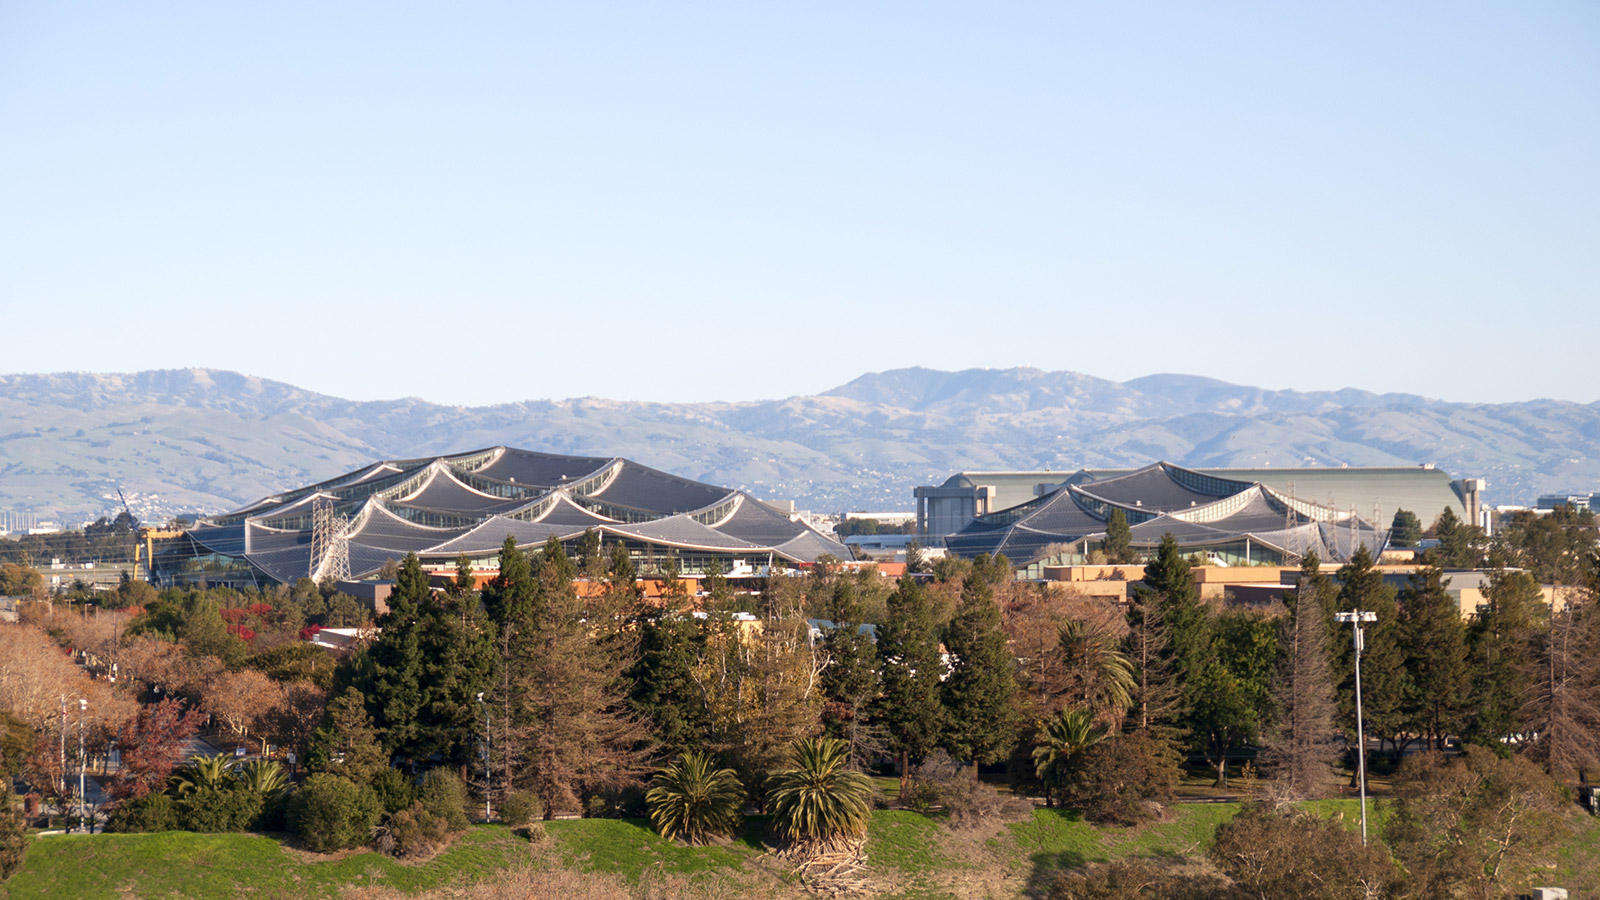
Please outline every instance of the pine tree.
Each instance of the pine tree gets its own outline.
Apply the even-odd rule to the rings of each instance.
[[[1415,513],[1404,509],[1397,509],[1392,521],[1390,542],[1393,546],[1403,548],[1415,547],[1420,542],[1423,532],[1421,521]]]
[[[1274,690],[1278,715],[1267,736],[1262,766],[1273,780],[1277,795],[1290,799],[1308,799],[1322,797],[1333,787],[1338,748],[1331,738],[1336,707],[1326,610],[1334,589],[1320,570],[1320,562],[1313,552],[1303,561],[1296,589],[1285,598],[1291,613],[1280,621],[1278,679]]]
[[[674,756],[703,747],[707,738],[710,720],[704,697],[693,677],[693,668],[705,640],[699,625],[685,613],[673,613],[643,620],[639,625],[639,657],[628,673],[630,703],[636,713],[649,719],[652,732],[663,754]]]
[[[1131,545],[1132,538],[1131,531],[1124,512],[1119,508],[1113,508],[1107,523],[1103,548],[1108,563],[1120,564],[1133,562],[1135,557]]]
[[[464,768],[476,755],[478,738],[483,726],[475,698],[490,688],[499,659],[495,649],[494,630],[473,594],[460,592],[460,577],[447,593],[429,592],[419,607],[420,648],[423,661],[422,693],[415,744],[408,756],[423,760],[437,754],[443,761]],[[402,574],[412,566],[421,567],[413,553],[402,563]]]
[[[516,779],[530,787],[539,798],[546,818],[580,809],[589,796],[635,784],[645,771],[649,750],[647,724],[629,710],[617,661],[592,634],[571,581],[573,568],[565,553],[548,548],[541,556],[537,575],[539,589],[530,608],[508,624],[511,632],[506,658],[509,717],[516,726],[510,738],[520,744],[513,754],[526,762]]]
[[[888,748],[899,764],[902,792],[907,788],[911,763],[922,759],[938,745],[943,726],[939,696],[940,679],[944,672],[944,663],[939,653],[937,628],[927,590],[911,577],[902,577],[889,600],[888,619],[879,626],[877,648],[880,664],[882,692],[874,708],[874,716],[886,729]]]
[[[585,530],[578,542],[578,566],[583,575],[593,581],[603,577],[606,569],[606,559],[602,551],[602,542],[599,533],[592,527]]]
[[[1015,698],[1017,689],[1014,660],[1008,649],[994,590],[984,573],[984,567],[977,564],[963,581],[960,603],[945,633],[945,647],[951,658],[950,672],[940,688],[945,725],[943,744],[955,759],[988,764],[1006,758],[1016,741],[1018,726]]]
[[[371,646],[370,657],[373,668],[371,679],[365,691],[369,708],[387,751],[416,760],[425,677],[422,644],[421,606],[430,601],[431,592],[427,578],[415,554],[410,554],[398,574],[396,584],[388,599],[389,611],[379,620],[380,634]]]
[[[1209,616],[1199,600],[1199,591],[1190,564],[1183,556],[1173,535],[1167,532],[1163,537],[1155,555],[1145,567],[1142,581],[1143,589],[1154,593],[1160,606],[1163,621],[1170,627],[1172,635],[1172,655],[1178,678],[1184,681],[1204,667],[1210,648],[1211,636]]]
[[[537,604],[539,588],[526,555],[518,548],[514,538],[507,536],[499,554],[497,575],[484,586],[481,599],[492,628],[497,664],[485,702],[489,777],[483,791],[492,799],[501,798],[521,788],[527,779],[528,765],[527,745],[531,727],[519,704],[522,672],[511,663],[528,643],[526,628]]]
[[[499,572],[484,587],[480,598],[491,621],[503,631],[508,622],[523,620],[532,610],[538,589],[529,560],[518,547],[515,538],[507,535],[499,555]]]
[[[871,720],[870,705],[880,690],[877,653],[872,634],[862,627],[867,624],[858,586],[853,580],[841,578],[834,581],[826,612],[827,617],[835,626],[822,637],[827,663],[821,674],[821,687],[824,698],[822,720],[827,735],[847,741],[853,759],[862,764],[883,754],[881,731]]]
[[[1433,526],[1439,543],[1437,552],[1438,564],[1443,567],[1454,568],[1475,568],[1481,560],[1480,546],[1482,538],[1481,531],[1469,523],[1463,522],[1450,507],[1445,507]]]
[[[1382,574],[1375,569],[1371,554],[1363,544],[1337,574],[1339,585],[1326,621],[1333,630],[1333,612],[1356,610],[1376,613],[1377,621],[1364,626],[1365,638],[1362,656],[1363,713],[1367,723],[1366,733],[1398,741],[1405,727],[1402,711],[1402,680],[1404,657],[1394,590],[1384,582]],[[1353,741],[1357,733],[1354,705],[1354,646],[1348,626],[1340,629],[1335,644],[1335,675],[1338,685],[1339,719],[1341,726]]]
[[[351,687],[329,704],[322,725],[315,730],[309,742],[306,765],[310,771],[331,773],[345,777],[358,784],[368,784],[378,772],[387,767],[388,758],[379,742],[379,735],[366,711],[366,700],[356,688]]]
[[[1536,647],[1545,629],[1547,611],[1537,582],[1527,572],[1502,569],[1491,574],[1485,593],[1486,603],[1480,607],[1469,625],[1467,635],[1468,684],[1467,719],[1463,732],[1464,739],[1504,755],[1509,750],[1508,737],[1525,730],[1521,722],[1522,706],[1530,696]]]
[[[1413,572],[1399,597],[1400,637],[1405,655],[1402,680],[1403,714],[1412,731],[1427,734],[1437,750],[1443,750],[1446,736],[1459,730],[1464,712],[1464,690],[1467,679],[1466,650],[1458,603],[1447,593],[1448,582],[1438,567],[1424,567]]]
[[[449,584],[448,591],[452,597],[467,598],[475,593],[476,580],[470,558],[464,553],[460,553],[457,559],[457,573],[455,579]],[[474,602],[474,606],[478,605]]]

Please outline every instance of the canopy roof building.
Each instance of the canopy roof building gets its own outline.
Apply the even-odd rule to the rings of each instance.
[[[1304,501],[1261,483],[1222,477],[1163,462],[1100,480],[1070,479],[1037,497],[995,512],[975,516],[960,530],[944,538],[946,548],[960,556],[1003,553],[1017,567],[1032,571],[1048,564],[1086,563],[1090,553],[1104,547],[1107,526],[1114,512],[1120,510],[1127,521],[1135,549],[1152,550],[1170,532],[1185,552],[1200,552],[1227,564],[1289,564],[1314,551],[1322,561],[1345,561],[1362,545],[1376,556],[1387,543],[1388,531],[1354,513]]]
[[[204,579],[213,584],[291,583],[303,577],[363,578],[378,572],[388,562],[414,552],[428,565],[449,566],[463,553],[479,567],[492,568],[507,536],[522,546],[540,546],[553,536],[573,553],[587,531],[596,532],[607,554],[620,542],[643,571],[651,571],[673,558],[684,573],[813,562],[823,554],[849,559],[844,545],[743,492],[682,478],[624,459],[553,455],[502,446],[450,456],[379,462],[336,478],[271,496],[233,512],[201,520],[181,535],[164,540],[151,556],[152,579],[164,583]]]

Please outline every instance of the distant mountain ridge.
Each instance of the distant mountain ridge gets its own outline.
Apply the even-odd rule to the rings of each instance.
[[[335,475],[376,458],[421,456],[501,444],[562,453],[626,456],[657,468],[821,510],[910,508],[912,486],[940,482],[954,471],[1134,466],[1162,459],[1193,466],[1408,465],[1432,463],[1458,476],[1487,476],[1490,503],[1528,503],[1540,492],[1600,487],[1600,405],[1544,400],[1497,404],[1452,403],[1406,394],[1269,390],[1189,375],[1156,374],[1120,383],[1074,372],[1025,368],[946,371],[911,368],[867,374],[822,394],[756,402],[652,403],[583,398],[462,407],[417,400],[350,401],[226,370],[186,369],[117,374],[68,373],[0,376],[0,510],[25,510],[70,523],[117,509],[116,488],[122,488],[141,517],[155,521],[180,511],[220,511],[282,489]]]

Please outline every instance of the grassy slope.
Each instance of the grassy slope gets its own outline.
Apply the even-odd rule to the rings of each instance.
[[[423,890],[465,878],[483,877],[506,868],[527,855],[526,843],[501,826],[477,827],[435,859],[420,865],[404,865],[372,851],[319,859],[287,852],[279,841],[271,837],[239,834],[207,835],[178,832],[142,835],[57,836],[38,839],[30,850],[22,871],[0,886],[0,894],[12,900],[65,898],[119,900],[125,897],[228,898],[248,893],[251,897],[302,900],[337,897],[342,886],[380,884],[407,890]]]
[[[380,885],[410,893],[495,874],[530,858],[526,843],[501,826],[478,826],[444,853],[424,864],[404,865],[369,851],[329,859],[288,851],[274,838],[252,835],[201,835],[178,832],[153,835],[60,836],[37,840],[21,873],[0,886],[0,899],[71,898],[118,900],[132,896],[205,900],[248,896],[257,900],[335,898],[344,886]],[[872,870],[884,893],[899,900],[938,900],[981,893],[994,896],[1044,890],[1059,870],[1090,862],[1129,857],[1181,858],[1203,855],[1216,825],[1237,813],[1236,804],[1178,806],[1171,821],[1134,829],[1096,828],[1069,811],[1037,809],[1030,818],[979,838],[954,835],[923,815],[902,811],[880,811],[874,816],[869,847]],[[715,879],[734,875],[759,896],[762,884],[792,883],[783,867],[772,865],[763,855],[762,820],[753,821],[732,841],[711,847],[689,848],[661,840],[639,820],[573,820],[546,826],[558,856],[577,869],[614,873],[631,882],[662,875]],[[1600,864],[1600,822],[1584,819],[1581,830],[1561,851],[1558,869],[1572,874]],[[1358,814],[1353,801],[1324,801],[1315,808],[1356,828]]]

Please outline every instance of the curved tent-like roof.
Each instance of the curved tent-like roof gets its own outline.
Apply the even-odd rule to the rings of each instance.
[[[485,561],[492,559],[509,536],[522,546],[544,544],[550,537],[573,543],[591,528],[611,546],[620,543],[643,559],[686,558],[685,572],[714,559],[808,563],[825,554],[848,559],[844,545],[742,492],[680,477],[623,459],[546,454],[503,446],[426,459],[379,461],[334,478],[267,497],[233,512],[202,520],[161,555],[167,580],[199,574],[251,572],[279,583],[328,574],[333,558],[347,560],[350,577],[370,576],[389,561],[412,552],[433,563],[448,563],[461,554]]]
[[[1184,550],[1217,554],[1245,562],[1284,562],[1315,552],[1325,561],[1345,561],[1361,545],[1376,553],[1387,544],[1388,533],[1355,515],[1296,499],[1260,483],[1248,483],[1159,462],[1144,469],[1101,481],[1064,484],[1043,496],[973,520],[966,528],[945,538],[946,547],[960,556],[1001,553],[1019,567],[1048,558],[1080,560],[1105,543],[1107,524],[1115,511],[1123,511],[1135,547],[1152,548],[1170,533]]]

